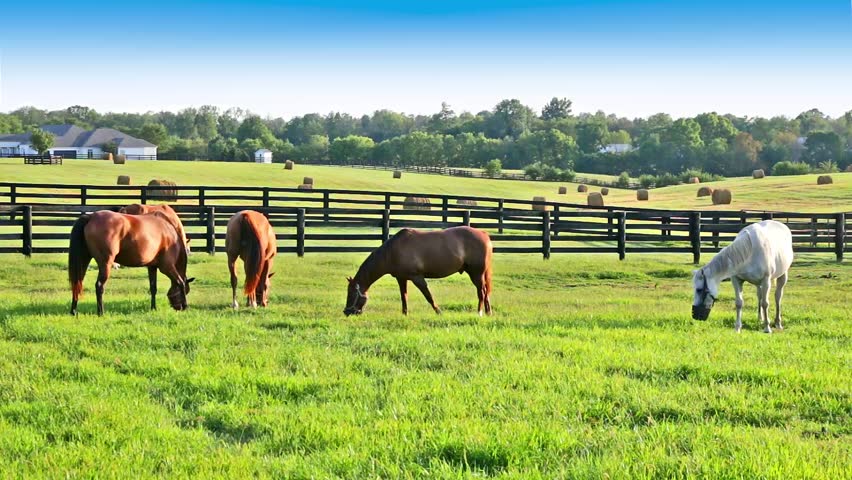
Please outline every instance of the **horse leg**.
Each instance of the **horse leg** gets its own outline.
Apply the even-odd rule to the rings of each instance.
[[[440,309],[436,304],[429,289],[424,277],[418,276],[411,279],[414,284],[421,292],[424,296],[427,301],[432,307],[435,312],[439,314],[442,313]]]
[[[108,257],[104,262],[97,262],[99,270],[95,286],[98,316],[103,316],[104,312],[103,296],[105,288],[105,284],[109,277],[114,257]]]
[[[406,316],[408,312],[407,291],[407,284],[408,280],[401,277],[397,277],[401,299],[402,307],[402,314]]]
[[[151,298],[151,310],[156,310],[157,279],[157,266],[149,266],[148,269],[149,287]]]
[[[232,302],[231,307],[234,309],[238,309],[239,305],[237,299],[237,292],[238,278],[236,274],[235,266],[237,257],[232,255],[228,254],[228,266],[230,274],[230,279],[232,290]]]
[[[736,277],[732,277],[731,281],[734,288],[735,299],[736,313],[735,330],[738,334],[741,330],[742,326],[742,311],[744,303],[743,296],[743,284],[741,280]]]
[[[768,315],[769,297],[771,286],[771,282],[768,276],[763,280],[762,280],[758,288],[758,304],[759,319],[763,324],[764,328],[763,329],[764,333],[771,333],[770,323]]]
[[[478,305],[478,313],[481,318],[483,314],[483,305],[486,297],[484,281],[484,274],[477,272],[469,271],[468,274],[472,282],[477,289]]]
[[[782,322],[781,303],[783,295],[784,288],[787,282],[788,278],[788,274],[786,272],[784,275],[780,276],[777,280],[775,296],[776,311],[775,318],[775,328],[779,330],[783,330]]]
[[[492,287],[491,283],[492,279],[492,274],[489,266],[483,274],[483,280],[485,291],[485,310],[487,315],[492,315],[492,309],[490,301],[490,296]]]

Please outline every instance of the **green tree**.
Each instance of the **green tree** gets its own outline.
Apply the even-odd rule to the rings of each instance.
[[[295,117],[287,124],[285,136],[291,142],[296,145],[307,142],[311,137],[317,135],[324,136],[328,135],[325,128],[326,120],[318,114],[314,113],[310,113],[300,117]]]
[[[249,116],[242,122],[236,132],[236,137],[240,143],[241,142],[250,138],[258,139],[262,140],[264,144],[268,143],[272,143],[273,135],[269,129],[259,116]]]
[[[324,162],[328,160],[329,146],[329,139],[324,135],[313,135],[307,139],[307,141],[294,147],[293,155],[297,161],[303,161]]]
[[[368,116],[362,117],[362,128],[366,135],[370,137],[376,142],[381,142],[385,140],[403,135],[411,131],[414,124],[413,118],[399,113],[388,110],[378,110],[373,113],[372,117]]]
[[[362,164],[371,157],[375,144],[371,138],[367,137],[352,135],[340,138],[336,138],[330,145],[329,150],[329,157],[332,163],[341,164]]]
[[[196,120],[197,110],[194,108],[187,108],[178,112],[175,118],[175,133],[181,138],[187,139],[198,138],[198,132],[196,126]]]
[[[488,126],[486,131],[487,135],[493,138],[502,138],[507,137],[518,138],[524,133],[530,130],[530,125],[532,120],[535,116],[532,110],[516,99],[511,99],[502,101],[495,106],[493,113],[487,122]]]
[[[571,114],[572,101],[566,98],[560,98],[554,97],[543,107],[542,111],[541,118],[546,121],[568,118]]]
[[[734,157],[734,164],[733,168],[736,174],[744,174],[761,166],[758,162],[759,155],[763,147],[761,143],[753,138],[749,133],[741,132],[734,139],[732,146],[732,150]]]
[[[30,133],[30,144],[39,154],[43,154],[49,150],[54,144],[55,136],[50,133],[39,128],[35,128]]]
[[[581,151],[588,153],[593,153],[598,151],[602,148],[606,141],[608,136],[608,131],[605,119],[595,116],[580,122],[577,126],[577,137],[576,141]]]
[[[799,121],[800,127],[800,134],[804,136],[809,136],[810,133],[816,131],[825,131],[830,130],[830,123],[828,117],[818,109],[815,108],[801,113],[795,119]]]
[[[627,131],[623,130],[618,130],[609,132],[606,140],[606,144],[631,144],[631,139],[630,135]]]
[[[331,112],[325,118],[325,129],[330,140],[356,134],[359,130],[358,125],[358,121],[349,114],[336,112]]]
[[[501,176],[502,166],[502,162],[498,159],[492,159],[486,163],[483,167],[483,174],[489,177],[494,178]]]
[[[145,123],[138,133],[138,137],[148,141],[156,145],[163,145],[168,137],[168,133],[165,126],[155,123]]]
[[[430,117],[427,123],[427,131],[434,133],[445,133],[454,128],[457,120],[455,113],[446,102],[442,102],[440,111]]]
[[[22,123],[20,119],[14,115],[8,114],[0,114],[0,134],[9,134],[22,133],[25,131]]]
[[[579,153],[577,145],[573,138],[567,136],[555,129],[544,131],[539,131],[522,135],[517,144],[520,153],[524,159],[524,163],[538,163],[568,170],[573,169],[575,160]]]
[[[695,147],[703,145],[703,143],[700,135],[701,127],[695,120],[686,118],[681,118],[672,123],[663,133],[660,140],[678,146],[691,147]]]
[[[839,136],[833,132],[812,132],[807,138],[802,158],[807,163],[813,167],[817,166],[821,163],[829,161],[835,163],[839,163],[843,158],[843,144]]]
[[[195,128],[198,136],[206,141],[208,141],[214,138],[218,135],[218,120],[219,112],[217,107],[209,105],[204,105],[198,109],[195,119]]]
[[[729,119],[721,116],[714,112],[697,115],[694,120],[700,127],[700,137],[703,143],[707,144],[716,138],[722,138],[728,143],[736,136],[737,131]]]

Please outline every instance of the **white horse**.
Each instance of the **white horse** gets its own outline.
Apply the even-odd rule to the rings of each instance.
[[[781,317],[781,302],[783,291],[788,279],[788,272],[793,260],[792,235],[788,227],[782,223],[772,220],[766,220],[748,226],[741,230],[733,242],[722,250],[704,267],[694,271],[693,284],[695,291],[692,313],[694,319],[706,320],[719,294],[719,288],[722,281],[730,277],[735,293],[736,317],[735,328],[737,332],[741,331],[743,299],[742,290],[743,282],[748,282],[757,286],[759,304],[758,311],[758,319],[764,324],[764,332],[771,333],[768,312],[770,290],[772,281],[776,281],[775,299],[776,303],[775,329],[783,329]]]

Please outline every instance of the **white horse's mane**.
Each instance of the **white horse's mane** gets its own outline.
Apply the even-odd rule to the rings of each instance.
[[[731,244],[725,247],[707,264],[703,268],[707,277],[711,278],[722,277],[722,279],[730,277],[737,268],[747,262],[751,256],[754,248],[752,235],[750,231],[746,231],[742,234],[737,236]]]

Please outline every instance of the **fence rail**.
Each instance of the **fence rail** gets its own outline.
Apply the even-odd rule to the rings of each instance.
[[[172,204],[184,223],[197,251],[199,242],[209,254],[224,250],[225,227],[229,218],[239,210],[252,209],[264,212],[277,232],[279,251],[299,254],[326,252],[370,252],[399,228],[439,229],[464,224],[489,231],[497,253],[539,253],[545,258],[562,253],[613,253],[624,259],[628,253],[670,252],[691,254],[696,264],[703,253],[714,253],[730,242],[745,225],[773,217],[792,228],[795,251],[833,253],[840,262],[848,248],[847,234],[852,216],[844,213],[806,213],[743,211],[688,211],[588,206],[575,204],[470,196],[350,190],[304,190],[268,187],[178,186],[178,202]],[[0,253],[43,253],[67,251],[68,231],[79,214],[105,209],[116,210],[129,203],[151,203],[161,189],[175,187],[71,185],[0,183]],[[405,200],[409,195],[427,199],[431,203],[415,205]]]

